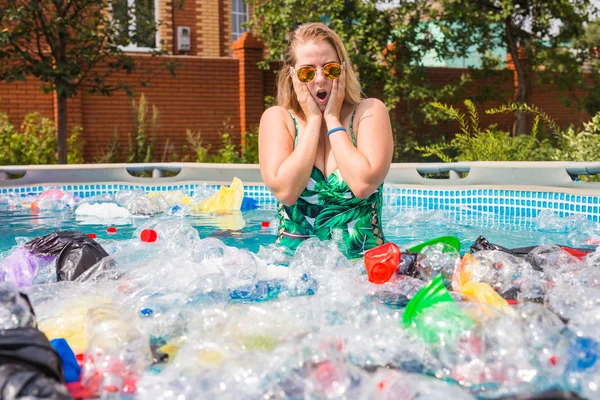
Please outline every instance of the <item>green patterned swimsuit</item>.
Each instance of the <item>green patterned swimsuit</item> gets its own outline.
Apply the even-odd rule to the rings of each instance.
[[[294,205],[288,207],[278,202],[279,227],[277,243],[293,250],[305,239],[315,236],[321,240],[341,239],[341,250],[350,258],[360,258],[362,252],[384,243],[384,238],[380,223],[383,183],[366,199],[357,198],[343,180],[337,168],[327,179],[320,170],[313,166],[307,186]],[[353,121],[356,107],[350,121],[350,130],[352,141],[356,147],[356,142],[353,130]],[[295,128],[294,148],[298,138],[298,128],[296,120],[290,110]]]

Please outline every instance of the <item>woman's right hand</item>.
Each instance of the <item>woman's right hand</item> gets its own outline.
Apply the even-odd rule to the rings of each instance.
[[[301,107],[306,119],[308,120],[314,117],[322,118],[322,113],[313,97],[312,96],[306,84],[301,82],[298,78],[295,69],[292,67],[290,67],[290,73],[292,80],[295,93],[296,93],[297,99]]]

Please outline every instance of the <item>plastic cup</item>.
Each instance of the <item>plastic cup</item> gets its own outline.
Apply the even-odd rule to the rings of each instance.
[[[397,271],[401,256],[401,252],[397,245],[391,242],[389,242],[369,250],[364,255],[364,261],[369,281],[374,283],[381,284],[387,282],[393,275]]]

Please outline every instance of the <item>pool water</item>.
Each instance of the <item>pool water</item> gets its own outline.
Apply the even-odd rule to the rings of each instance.
[[[384,208],[383,213],[384,233],[387,240],[398,244],[401,250],[435,237],[450,235],[460,238],[463,251],[467,251],[470,246],[480,234],[492,242],[510,248],[554,243],[579,247],[586,246],[585,239],[592,235],[590,229],[597,225],[589,220],[586,226],[587,231],[577,232],[578,226],[564,226],[548,230],[538,228],[538,218],[497,215],[468,210],[444,210],[422,207],[417,208],[405,205]],[[71,209],[58,212],[32,212],[26,209],[9,209],[4,205],[0,210],[0,253],[8,251],[17,244],[17,238],[22,241],[45,235],[56,230],[73,230],[96,235],[98,239],[108,239],[121,240],[131,239],[135,231],[150,220],[146,217],[133,217],[131,222],[123,224],[103,223],[99,221],[89,222],[77,219]],[[274,223],[277,216],[273,206],[237,214],[221,215],[208,213],[185,217],[172,217],[183,218],[197,229],[201,238],[212,236],[221,239],[226,245],[257,252],[260,247],[274,243],[276,237],[274,227],[267,228],[263,226],[265,222]],[[116,226],[116,234],[107,233],[107,227]],[[235,229],[241,225],[242,229]]]

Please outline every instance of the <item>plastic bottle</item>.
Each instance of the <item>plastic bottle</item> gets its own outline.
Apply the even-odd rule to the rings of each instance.
[[[391,242],[389,242],[367,251],[364,256],[364,261],[369,281],[374,283],[381,284],[390,280],[394,273],[398,270],[398,266],[400,262],[401,252],[397,245]]]

